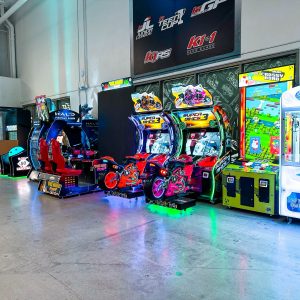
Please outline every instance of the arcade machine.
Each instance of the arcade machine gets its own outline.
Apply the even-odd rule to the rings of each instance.
[[[100,190],[96,184],[88,182],[81,180],[82,170],[75,169],[68,165],[67,159],[63,156],[60,143],[55,139],[51,140],[49,149],[47,143],[44,139],[40,139],[40,154],[39,159],[43,168],[38,174],[38,178],[39,182],[38,190],[44,193],[48,194],[62,198],[80,195],[100,191]]]
[[[85,172],[86,168],[76,170],[76,166],[82,168],[83,164],[88,165],[88,171],[94,174],[93,157],[87,157],[88,147],[90,145],[85,145],[84,156],[79,157],[80,163],[75,158],[75,154],[74,145],[82,145],[82,133],[85,128],[85,142],[89,142],[89,138],[95,131],[97,120],[89,120],[89,122],[84,122],[84,128],[79,114],[70,110],[62,109],[50,113],[49,116],[50,123],[49,128],[44,137],[40,137],[39,142],[39,152],[38,160],[40,164],[37,177],[40,182],[38,188],[39,191],[56,196],[60,198],[73,196],[100,191],[95,181],[94,175],[89,177]],[[97,139],[94,135],[92,139],[97,144]],[[60,134],[63,137],[60,144]],[[92,129],[94,130],[87,130],[87,128]],[[74,160],[72,166],[72,158]]]
[[[44,95],[40,95],[35,97],[36,109],[37,115],[37,119],[33,118],[33,126],[29,134],[28,138],[27,147],[30,161],[31,165],[31,169],[27,177],[31,180],[37,180],[38,172],[40,168],[40,163],[38,159],[39,153],[39,144],[40,138],[45,138],[50,126],[49,113],[51,110],[52,105],[51,104],[52,101]],[[48,105],[50,108],[49,110]]]
[[[294,78],[294,65],[270,69],[242,74],[240,74],[239,79],[241,101],[240,122],[240,159],[226,167],[223,171],[223,205],[272,215],[278,214],[278,185],[280,145],[280,98],[283,93],[292,87]]]
[[[98,134],[97,130],[98,124],[97,120],[89,119],[81,120],[81,116],[77,112],[65,109],[58,110],[50,112],[48,108],[52,105],[45,96],[36,97],[38,120],[34,121],[34,125],[29,136],[28,145],[28,149],[30,160],[32,165],[32,169],[28,177],[32,180],[36,180],[41,167],[39,159],[39,148],[40,140],[44,138],[49,148],[51,140],[54,139],[58,140],[62,144],[63,155],[67,158],[74,168],[81,168],[84,164],[84,169],[88,169],[86,174],[94,174],[91,170],[92,165],[92,161],[96,156],[96,152],[91,150],[94,147],[98,147]],[[94,176],[88,176],[92,178],[94,182]]]
[[[300,87],[298,86],[287,91],[282,94],[281,101],[281,148],[280,171],[280,202],[279,211],[280,215],[286,216],[290,221],[294,218],[300,218],[300,172]]]
[[[15,147],[13,147],[9,152],[2,155],[0,157],[1,174],[3,175],[7,175],[11,177],[17,177],[26,176],[30,170],[31,168],[30,162],[25,149],[19,146]]]
[[[108,192],[108,194],[127,198],[134,198],[144,194],[142,185],[147,176],[145,172],[145,167],[147,162],[156,162],[163,166],[168,159],[175,151],[175,143],[174,126],[168,116],[162,112],[162,104],[160,99],[152,93],[134,93],[132,97],[136,114],[128,118],[132,121],[136,128],[138,140],[138,145],[136,154],[126,157],[122,165],[118,164],[112,157],[107,156],[100,159],[100,163],[97,168],[97,174],[99,186]]]
[[[170,114],[179,129],[179,146],[176,153],[173,158],[169,160],[165,168],[160,170],[159,174],[145,183],[145,187],[146,202],[179,209],[184,209],[195,205],[195,199],[183,197],[189,194],[195,194],[200,198],[205,199],[213,203],[215,202],[220,193],[219,185],[220,187],[219,179],[221,170],[230,162],[230,144],[231,138],[229,121],[223,109],[219,106],[213,106],[212,95],[200,85],[194,86],[189,85],[176,87],[172,89],[176,109]]]

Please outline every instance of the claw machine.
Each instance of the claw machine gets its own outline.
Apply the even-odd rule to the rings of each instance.
[[[279,210],[280,215],[286,216],[289,218],[300,218],[300,88],[299,86],[286,91],[281,98],[281,148],[280,171],[280,203]]]

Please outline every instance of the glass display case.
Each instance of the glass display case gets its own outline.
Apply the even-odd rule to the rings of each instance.
[[[281,101],[281,148],[280,171],[280,214],[289,218],[300,218],[300,87],[295,87],[282,94]]]

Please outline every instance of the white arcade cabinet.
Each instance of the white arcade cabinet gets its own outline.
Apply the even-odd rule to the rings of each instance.
[[[280,170],[280,200],[279,211],[280,215],[286,216],[289,218],[300,218],[300,85],[287,91],[282,94],[281,101],[281,147]]]

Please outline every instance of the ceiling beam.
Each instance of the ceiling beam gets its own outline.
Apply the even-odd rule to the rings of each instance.
[[[24,4],[29,0],[19,0],[4,13],[5,14],[0,17],[0,25],[12,15]]]

